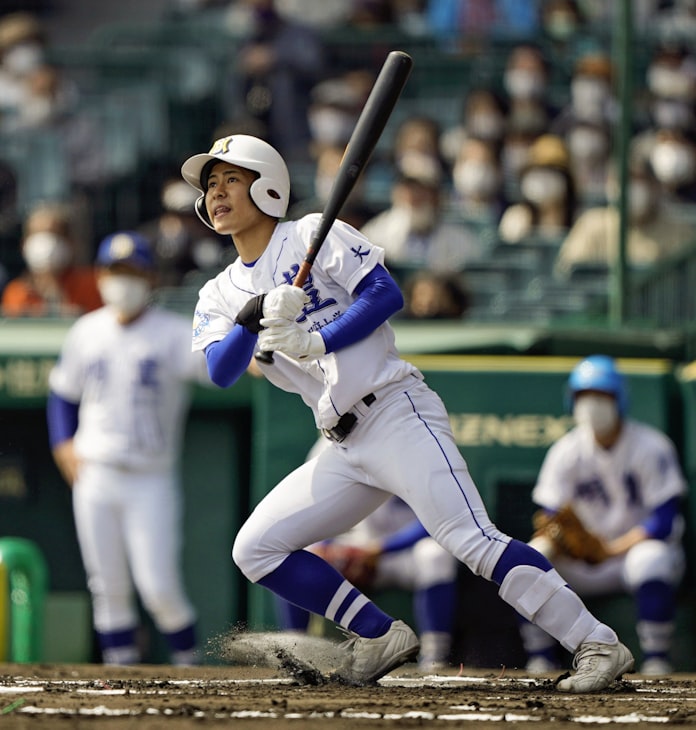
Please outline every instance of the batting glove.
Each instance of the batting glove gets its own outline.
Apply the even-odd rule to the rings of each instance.
[[[286,284],[283,284],[273,289],[267,293],[263,302],[263,316],[268,319],[282,319],[294,321],[301,315],[304,305],[310,300],[302,288]]]
[[[289,322],[283,319],[273,319],[263,318],[260,323],[264,328],[259,335],[258,346],[263,351],[279,351],[291,356],[301,359],[309,357],[318,357],[326,353],[326,347],[320,332],[308,332],[294,322]]]

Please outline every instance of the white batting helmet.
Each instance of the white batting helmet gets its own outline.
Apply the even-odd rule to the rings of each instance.
[[[240,134],[217,139],[207,154],[197,154],[187,159],[182,166],[181,171],[183,178],[192,186],[202,193],[195,203],[196,213],[207,226],[213,228],[206,211],[204,202],[207,183],[203,178],[206,165],[214,160],[222,161],[235,164],[259,174],[259,178],[254,181],[250,187],[250,196],[257,207],[263,212],[272,217],[281,218],[285,215],[289,203],[290,185],[289,172],[281,155],[268,143],[256,137]]]

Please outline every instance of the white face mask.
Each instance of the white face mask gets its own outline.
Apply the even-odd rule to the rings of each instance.
[[[463,196],[488,197],[496,193],[500,186],[500,174],[496,167],[488,163],[475,161],[465,161],[456,164],[453,173],[453,181],[456,190]]]
[[[344,145],[350,137],[355,125],[356,118],[353,114],[329,107],[323,107],[309,112],[308,119],[311,133],[314,141],[329,145],[335,144]]]
[[[537,168],[529,171],[522,178],[520,184],[520,190],[523,197],[535,204],[557,203],[563,201],[567,193],[566,181],[562,173],[552,169]]]
[[[24,76],[39,67],[43,60],[43,49],[38,43],[32,42],[24,42],[16,45],[4,54],[2,64],[12,73],[18,76]]]
[[[597,437],[609,435],[615,428],[619,419],[618,412],[614,398],[606,396],[587,393],[576,397],[573,410],[573,416],[577,424],[581,426],[589,426]]]
[[[71,251],[69,244],[62,238],[53,233],[45,232],[37,232],[27,237],[23,246],[22,253],[29,270],[34,273],[55,273],[61,271],[70,263]]]
[[[586,161],[599,161],[604,159],[608,152],[608,140],[606,136],[600,132],[591,129],[579,127],[571,132],[569,138],[569,148],[571,155],[575,160]]]
[[[136,315],[146,307],[149,299],[151,290],[149,282],[141,277],[122,274],[110,274],[99,279],[98,286],[103,302],[116,310],[118,314],[128,317]]]
[[[504,118],[494,113],[484,111],[473,113],[466,122],[466,127],[472,136],[485,140],[495,141],[501,138],[505,130],[505,122]]]
[[[663,183],[669,185],[680,185],[690,182],[694,179],[696,170],[696,160],[691,149],[679,143],[669,142],[662,142],[655,145],[650,155],[650,161],[656,177]]]
[[[504,74],[504,86],[510,96],[519,99],[539,99],[543,96],[546,84],[544,76],[540,73],[525,69],[517,68],[512,68]]]

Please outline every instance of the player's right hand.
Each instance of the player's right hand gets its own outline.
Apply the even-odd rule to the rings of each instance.
[[[294,321],[301,315],[304,305],[310,301],[304,290],[300,287],[293,286],[288,284],[283,284],[269,291],[266,295],[263,304],[263,314],[265,319],[282,319]]]

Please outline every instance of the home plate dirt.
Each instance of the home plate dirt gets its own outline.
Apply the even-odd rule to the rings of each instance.
[[[590,725],[676,724],[696,727],[696,676],[682,674],[656,679],[630,673],[603,692],[589,695],[568,695],[555,691],[556,675],[532,678],[517,669],[471,669],[456,667],[426,675],[413,664],[399,668],[370,687],[348,687],[331,678],[331,669],[341,657],[335,643],[326,640],[274,634],[231,634],[218,640],[211,653],[221,662],[190,668],[150,665],[123,668],[98,665],[0,664],[0,727],[96,730],[207,728],[273,729],[290,727],[341,730],[345,728],[460,727],[478,722],[490,728],[501,723],[532,724],[535,729],[558,728],[561,724]]]

